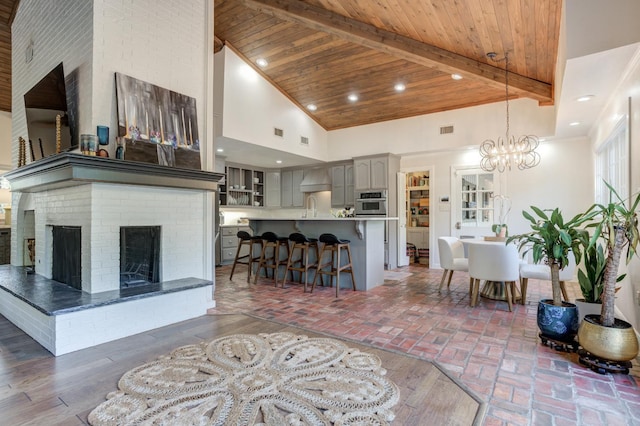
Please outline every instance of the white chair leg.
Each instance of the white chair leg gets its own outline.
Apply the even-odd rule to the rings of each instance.
[[[440,292],[443,285],[446,279],[447,274],[448,270],[446,268],[443,272],[443,273],[439,287],[439,289],[438,291]]]

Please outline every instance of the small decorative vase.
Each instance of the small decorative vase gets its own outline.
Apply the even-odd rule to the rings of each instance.
[[[549,338],[565,342],[572,342],[577,334],[579,326],[578,315],[578,310],[575,304],[566,302],[562,302],[562,306],[555,306],[552,299],[545,299],[538,302],[537,320],[537,324],[542,334]]]
[[[610,327],[605,327],[600,324],[600,314],[596,315],[586,315],[579,328],[578,337],[579,342],[583,349],[596,356],[603,359],[613,361],[629,361],[633,359],[638,355],[639,350],[638,341],[634,329],[628,322],[615,318],[614,326]]]

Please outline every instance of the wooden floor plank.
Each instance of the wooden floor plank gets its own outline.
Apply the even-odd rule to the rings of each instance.
[[[288,332],[316,337],[325,336],[308,330],[244,315],[213,315],[201,317],[58,357],[43,352],[39,345],[34,346],[32,339],[8,325],[6,319],[0,316],[0,329],[7,330],[9,336],[0,335],[0,408],[0,414],[3,424],[22,425],[59,424],[72,425],[85,423],[90,411],[105,400],[106,394],[117,389],[117,382],[126,371],[164,355],[181,346],[212,340],[225,335],[243,333],[250,334]],[[434,365],[418,358],[376,348],[345,340],[347,346],[375,354],[380,358],[389,378],[399,386],[401,398],[393,410],[396,414],[396,424],[419,424],[427,418],[431,424],[473,424],[481,405]]]

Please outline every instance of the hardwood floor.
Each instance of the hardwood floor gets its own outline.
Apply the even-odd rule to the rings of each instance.
[[[4,425],[85,425],[89,412],[104,400],[108,393],[117,389],[117,382],[126,371],[152,360],[178,347],[234,333],[268,333],[286,331],[312,336],[324,336],[310,331],[245,315],[228,314],[204,316],[91,348],[55,357],[0,315],[0,423]],[[484,414],[484,405],[464,390],[457,380],[452,379],[431,363],[412,356],[362,345],[348,340],[347,345],[379,356],[389,378],[400,387],[401,400],[393,409],[396,415],[395,425],[423,425],[426,418],[430,424],[455,424],[460,425],[479,424]]]

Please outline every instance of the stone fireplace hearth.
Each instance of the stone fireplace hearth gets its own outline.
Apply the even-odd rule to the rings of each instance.
[[[212,227],[213,193],[222,174],[197,170],[182,169],[66,153],[44,158],[6,174],[12,186],[15,221],[12,225],[12,266],[25,266],[22,245],[26,237],[35,236],[35,274],[48,279],[70,276],[66,284],[78,287],[84,294],[97,295],[89,300],[99,300],[101,295],[109,295],[109,306],[119,301],[113,295],[134,284],[155,285],[162,291],[164,283],[213,279]],[[195,292],[186,309],[163,299],[155,322],[145,319],[143,328],[149,329],[205,314],[207,308],[213,307],[213,283],[209,281],[209,294],[203,297],[202,291]],[[62,276],[54,254],[59,230],[67,237],[74,235],[80,241],[79,280],[71,261],[63,260]],[[33,335],[43,333],[35,323],[32,335],[29,324],[17,325],[56,355],[88,346],[64,343],[63,348],[54,341],[65,338],[54,324],[51,336],[53,343],[44,343]],[[132,259],[126,258],[121,265],[123,234],[126,247],[140,238],[148,238],[142,246],[149,246],[149,238],[154,241],[152,253],[138,254]],[[109,314],[107,321],[117,321],[114,317],[127,318],[130,324],[135,316],[149,316],[149,307],[143,312],[132,300],[117,308],[121,311],[118,315]],[[124,328],[126,334],[113,334],[118,338],[145,330],[128,324],[112,325]],[[15,323],[5,303],[0,303],[0,312]],[[68,312],[49,312],[45,309],[38,309],[58,320]],[[104,342],[94,336],[81,337],[90,345]],[[21,223],[21,217],[32,217],[30,225]],[[121,286],[123,273],[128,274],[124,281],[129,284]],[[83,313],[85,323],[91,315]],[[105,321],[104,313],[99,314],[95,314]],[[68,333],[78,334],[72,327]],[[90,302],[83,310],[92,307]]]

